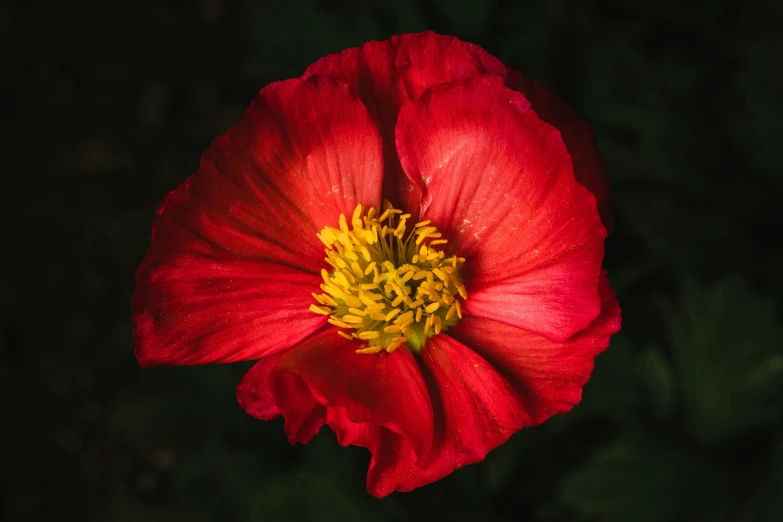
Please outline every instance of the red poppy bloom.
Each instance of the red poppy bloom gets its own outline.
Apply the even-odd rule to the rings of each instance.
[[[251,415],[264,420],[283,415],[290,442],[308,442],[325,423],[337,434],[340,445],[362,445],[372,453],[366,486],[375,497],[410,490],[437,480],[463,465],[479,461],[521,427],[537,424],[578,404],[596,356],[620,328],[619,307],[601,268],[609,213],[603,165],[587,126],[544,87],[519,75],[477,46],[428,32],[371,43],[320,59],[300,77],[264,87],[236,126],[212,144],[196,173],[166,198],[159,208],[147,256],[138,272],[133,305],[136,354],[142,366],[258,361],[238,385],[238,401]]]

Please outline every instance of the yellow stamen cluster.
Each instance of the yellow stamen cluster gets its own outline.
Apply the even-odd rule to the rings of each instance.
[[[384,200],[383,211],[379,216],[372,206],[363,216],[361,204],[353,212],[350,228],[345,215],[340,215],[339,228],[325,227],[317,236],[326,246],[326,261],[332,268],[331,272],[323,268],[322,294],[312,294],[319,303],[309,306],[313,312],[330,316],[328,322],[346,330],[337,330],[342,337],[368,341],[357,353],[370,354],[383,351],[392,352],[405,343],[418,353],[428,337],[439,333],[462,317],[461,300],[467,299],[467,294],[458,273],[465,259],[454,255],[448,257],[436,246],[448,243],[428,220],[415,224],[406,237],[407,220],[411,217]]]

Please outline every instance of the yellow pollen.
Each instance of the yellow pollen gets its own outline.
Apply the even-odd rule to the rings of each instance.
[[[314,312],[323,315],[329,315],[331,314],[331,310],[329,308],[321,306],[314,305],[310,305],[309,309]]]
[[[355,350],[359,354],[390,353],[405,344],[418,354],[429,336],[440,334],[463,317],[460,300],[467,300],[467,291],[459,276],[465,258],[447,254],[438,247],[448,243],[429,219],[409,227],[408,220],[412,217],[384,201],[381,213],[371,206],[366,212],[359,204],[348,220],[344,214],[340,215],[337,228],[325,227],[316,235],[326,248],[326,268],[321,271],[323,294],[313,293],[316,303],[309,306],[312,312],[329,316],[328,322],[339,328],[338,333],[344,338],[365,343]]]
[[[433,304],[427,305],[425,309],[427,313],[432,313],[439,309],[440,305],[440,303],[438,302],[434,302]]]

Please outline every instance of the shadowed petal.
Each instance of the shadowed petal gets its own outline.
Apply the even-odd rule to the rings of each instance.
[[[330,409],[334,407],[342,408],[346,417],[355,423],[368,423],[384,427],[410,440],[418,455],[425,455],[431,445],[433,425],[432,412],[426,386],[410,351],[405,346],[389,354],[385,353],[370,355],[354,353],[361,343],[341,338],[332,328],[326,330],[284,354],[273,375],[272,388],[276,404],[285,417],[289,437],[294,435],[288,428],[289,413],[303,410],[301,404],[314,402]],[[306,388],[292,384],[301,381]]]
[[[167,256],[165,263],[146,267],[145,284],[138,286],[134,299],[134,332],[136,356],[142,366],[169,364],[184,365],[258,359],[290,347],[308,337],[326,323],[326,318],[307,309],[313,301],[311,293],[319,290],[320,277],[278,264],[258,261],[231,259],[215,259],[182,253]]]
[[[358,203],[378,206],[383,165],[380,136],[366,109],[344,83],[332,78],[314,76],[306,81],[292,79],[265,87],[230,133],[216,140],[202,159],[200,170],[166,198],[159,208],[150,248],[137,274],[137,290],[132,302],[136,352],[141,364],[190,364],[258,359],[298,343],[320,327],[325,321],[306,309],[313,302],[310,293],[318,290],[319,278],[300,271],[317,274],[323,265],[323,248],[315,234],[327,223],[336,223],[340,213],[350,214]]]
[[[383,137],[385,162],[384,197],[417,216],[423,184],[420,178],[407,179],[401,168],[395,148],[394,127],[399,109],[408,101],[417,99],[427,89],[438,84],[485,74],[495,74],[504,78],[507,86],[523,93],[540,118],[558,129],[573,160],[576,179],[587,187],[597,198],[600,212],[606,226],[611,229],[613,221],[609,204],[609,188],[605,175],[603,161],[588,127],[574,112],[544,86],[509,68],[481,47],[455,38],[428,32],[395,36],[385,41],[375,41],[323,57],[308,68],[304,77],[316,74],[332,76],[346,82],[361,99],[380,128]]]

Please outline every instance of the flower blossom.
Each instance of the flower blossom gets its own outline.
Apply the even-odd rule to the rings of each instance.
[[[159,207],[148,254],[138,271],[133,306],[135,353],[142,366],[257,361],[237,386],[238,403],[250,414],[265,421],[283,415],[289,442],[306,443],[326,424],[336,433],[339,444],[363,446],[371,452],[366,488],[377,497],[426,485],[467,464],[478,462],[522,427],[535,425],[578,404],[596,358],[620,327],[620,310],[601,265],[611,217],[602,161],[588,127],[545,87],[522,76],[476,45],[428,32],[398,36],[324,57],[309,67],[301,78],[277,82],[262,89],[235,127],[212,143],[195,174],[165,198]]]

